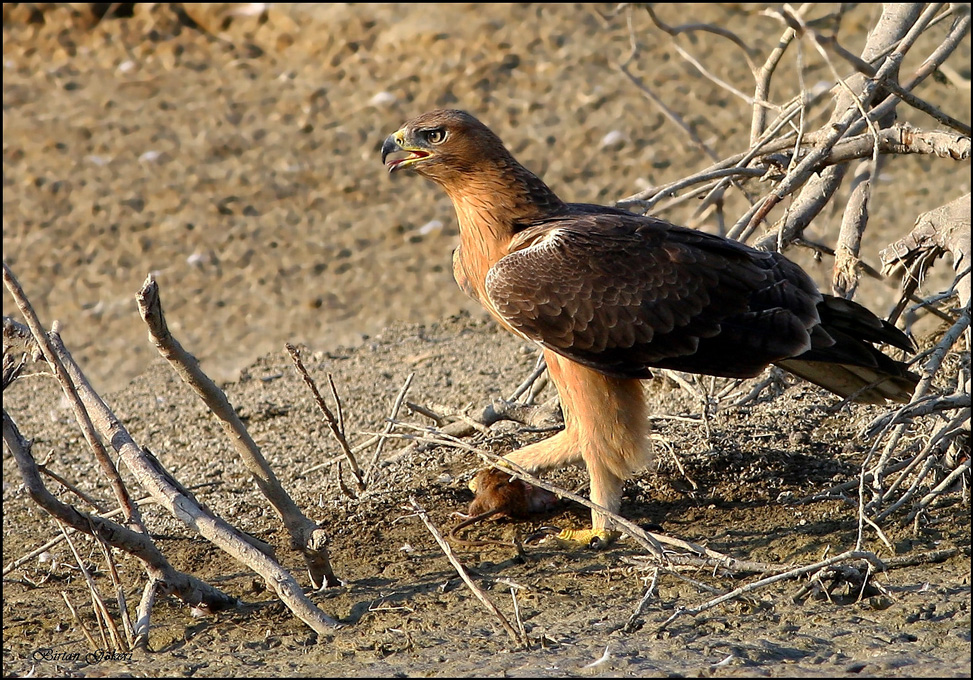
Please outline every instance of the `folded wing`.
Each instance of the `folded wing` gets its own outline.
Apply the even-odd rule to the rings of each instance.
[[[614,376],[649,377],[652,366],[736,378],[753,377],[769,364],[811,350],[811,333],[819,322],[817,307],[822,297],[805,273],[781,256],[648,217],[583,205],[571,205],[566,214],[525,225],[511,246],[512,252],[494,265],[487,276],[486,289],[494,308],[509,324],[533,340],[576,361]]]

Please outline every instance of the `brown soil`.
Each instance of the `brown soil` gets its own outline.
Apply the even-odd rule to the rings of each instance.
[[[642,551],[628,538],[602,553],[532,545],[521,560],[512,549],[490,546],[460,553],[499,608],[514,618],[508,581],[519,583],[518,605],[532,648],[518,650],[458,578],[422,523],[404,507],[413,496],[445,531],[472,497],[466,485],[481,462],[470,453],[439,447],[397,453],[404,444],[390,441],[376,480],[358,501],[342,496],[331,468],[308,471],[339,451],[281,346],[288,341],[308,345],[308,367],[319,381],[333,373],[354,442],[381,428],[406,375],[415,373],[409,401],[475,410],[512,391],[534,365],[535,351],[493,325],[454,287],[448,267],[456,231],[448,201],[416,178],[386,179],[377,151],[385,135],[415,113],[441,105],[466,107],[500,132],[516,154],[568,199],[606,202],[706,165],[613,67],[630,49],[624,17],[605,20],[578,6],[330,5],[227,20],[227,7],[197,13],[210,33],[180,27],[160,9],[91,26],[64,7],[46,11],[44,23],[30,23],[24,6],[4,14],[4,254],[46,322],[63,320],[65,341],[133,435],[184,483],[210,483],[198,496],[229,521],[279,547],[281,559],[302,580],[300,561],[212,418],[147,345],[132,299],[147,272],[156,271],[171,328],[214,377],[228,379],[228,395],[299,505],[331,531],[333,564],[344,586],[311,597],[345,626],[318,638],[270,596],[259,579],[152,505],[144,508],[150,528],[175,566],[208,580],[246,603],[234,611],[201,618],[171,599],[155,607],[150,652],[125,661],[87,663],[88,646],[59,595],[63,590],[92,626],[87,590],[65,545],[7,575],[3,591],[4,675],[401,676],[585,675],[966,676],[970,674],[969,497],[956,493],[915,527],[896,515],[883,527],[899,557],[958,547],[946,562],[894,569],[873,579],[886,593],[846,591],[792,601],[801,584],[791,580],[657,630],[677,607],[697,605],[713,596],[677,576],[663,576],[635,631],[622,631],[641,600],[649,575],[631,563]],[[806,564],[856,545],[857,507],[839,502],[785,504],[856,476],[868,445],[859,432],[881,410],[867,405],[830,409],[836,400],[803,382],[745,407],[717,411],[706,434],[696,423],[660,418],[655,431],[671,445],[687,475],[660,442],[658,471],[645,471],[627,484],[621,514],[739,558]],[[749,114],[744,104],[690,73],[663,35],[640,19],[641,73],[723,154],[745,148]],[[35,455],[103,501],[109,497],[51,378],[31,376],[5,393],[5,407],[34,444]],[[915,215],[969,189],[969,169],[909,157],[885,166],[888,190],[873,205],[872,223],[889,226],[865,245],[866,258],[908,230]],[[57,532],[25,495],[12,458],[4,453],[3,562],[7,565]],[[751,7],[697,6],[698,17],[739,31],[765,53],[781,29]],[[566,504],[531,523],[485,523],[473,535],[503,539],[545,525],[584,526],[588,511]],[[719,76],[733,83],[750,82],[735,48],[708,36],[694,45]],[[659,415],[697,416],[699,407],[672,383],[648,382]],[[502,422],[472,441],[502,453],[540,435]],[[936,81],[923,94],[954,111],[969,111],[969,94]],[[134,560],[121,558],[128,601],[137,601],[144,577]],[[98,549],[78,540],[107,599],[110,584]],[[548,477],[567,488],[584,488],[584,472],[564,469]],[[724,591],[742,583],[726,577],[696,572],[686,575]],[[869,283],[862,299],[879,310],[894,293]],[[875,9],[860,4],[848,25],[870,26]],[[872,530],[865,530],[865,549],[893,557]],[[831,265],[805,264],[825,283]],[[615,129],[624,141],[602,148],[599,142]],[[34,660],[43,648],[64,656],[54,661]],[[969,75],[969,46],[956,62]]]

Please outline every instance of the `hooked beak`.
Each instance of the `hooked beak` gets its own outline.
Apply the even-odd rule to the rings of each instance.
[[[429,151],[424,149],[409,145],[404,142],[405,134],[403,130],[399,130],[388,137],[384,142],[382,148],[382,161],[387,167],[390,174],[402,168],[407,167],[428,157],[431,155]],[[389,155],[398,152],[404,152],[409,155],[387,160]]]

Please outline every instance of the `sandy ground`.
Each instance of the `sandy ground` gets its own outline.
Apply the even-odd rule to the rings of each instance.
[[[237,611],[199,619],[173,600],[155,611],[151,653],[124,662],[34,661],[38,649],[84,656],[90,650],[59,596],[63,590],[88,617],[87,592],[64,545],[51,550],[57,564],[32,562],[4,577],[4,675],[72,675],[567,675],[970,676],[969,498],[956,493],[916,531],[899,517],[884,527],[899,558],[955,547],[954,558],[877,575],[878,591],[791,600],[801,587],[792,581],[657,630],[676,607],[698,605],[711,595],[676,576],[664,576],[634,631],[622,631],[643,595],[648,575],[630,562],[641,551],[629,539],[604,552],[565,552],[543,544],[522,557],[497,546],[462,553],[501,610],[513,617],[508,581],[519,584],[518,605],[532,649],[517,649],[458,579],[422,524],[401,506],[413,495],[445,529],[471,498],[466,484],[480,462],[462,450],[433,448],[402,453],[390,443],[374,486],[358,501],[340,494],[331,468],[308,471],[337,455],[337,448],[281,349],[284,342],[305,343],[315,377],[334,374],[355,442],[380,429],[407,374],[415,373],[411,402],[475,410],[512,391],[534,365],[534,351],[496,328],[453,284],[448,263],[457,232],[447,199],[416,178],[387,179],[378,154],[383,138],[414,114],[436,106],[466,107],[498,131],[517,156],[569,200],[606,202],[698,170],[709,162],[614,68],[631,50],[625,16],[605,19],[588,6],[327,5],[308,10],[281,6],[260,19],[224,6],[193,13],[209,32],[180,27],[165,7],[94,25],[64,8],[47,10],[39,24],[25,7],[4,10],[4,254],[46,323],[60,318],[68,347],[135,436],[183,481],[212,482],[200,495],[216,512],[280,548],[285,565],[301,572],[282,532],[205,410],[156,358],[135,311],[134,291],[154,271],[172,330],[212,376],[228,383],[228,394],[299,504],[332,530],[334,568],[346,585],[312,597],[345,627],[318,639],[267,595],[261,582],[153,507],[146,508],[151,528],[176,566],[210,580],[247,603]],[[792,384],[776,398],[716,413],[708,437],[697,425],[663,418],[656,426],[680,457],[685,476],[663,447],[657,472],[646,471],[626,486],[623,515],[741,558],[802,564],[855,546],[855,508],[835,501],[798,506],[783,504],[854,477],[868,444],[859,434],[876,407],[829,408],[835,400],[804,384]],[[635,15],[642,50],[633,67],[722,156],[746,148],[748,106],[694,73],[644,16]],[[917,215],[970,188],[970,167],[905,157],[884,168],[863,253],[874,264],[878,249],[907,232]],[[5,406],[35,445],[35,453],[104,501],[108,498],[51,380],[33,376],[5,393]],[[56,529],[24,496],[13,461],[4,453],[4,565],[44,542]],[[776,43],[781,27],[753,6],[702,6],[692,16],[745,34],[762,56]],[[745,61],[724,40],[697,36],[690,44],[719,78],[751,88]],[[699,408],[669,382],[650,382],[659,415],[694,416]],[[474,441],[502,453],[539,435],[502,423]],[[922,93],[957,114],[970,109],[970,93],[935,79]],[[894,288],[867,281],[860,299],[880,311],[894,298]],[[582,525],[587,511],[567,505],[532,524]],[[137,597],[143,577],[132,560],[120,563],[130,600]],[[846,20],[848,28],[870,26],[875,10],[861,4]],[[840,215],[828,213],[808,236],[834,235]],[[824,285],[831,266],[793,253]],[[787,99],[794,61],[782,66],[777,102]],[[808,83],[831,77],[807,50]],[[724,591],[739,582],[707,574],[687,574]],[[101,584],[108,583],[97,548],[83,543]],[[551,479],[583,489],[583,473],[563,470]],[[476,531],[509,539],[515,527],[498,523]],[[969,41],[954,64],[969,77]],[[685,224],[691,219],[691,205],[665,216]],[[865,547],[892,558],[872,532]],[[725,207],[729,220],[743,210],[732,196]],[[929,120],[906,110],[904,116],[928,127]],[[667,7],[672,24],[690,19]]]
[[[33,562],[12,573],[4,589],[5,674],[137,675],[532,676],[562,675],[921,676],[968,676],[970,657],[969,503],[956,501],[931,513],[917,534],[901,517],[885,526],[898,558],[958,547],[960,553],[943,562],[893,570],[873,577],[879,590],[864,593],[838,583],[831,594],[791,601],[802,585],[793,581],[763,589],[749,598],[658,629],[678,606],[696,606],[714,596],[673,575],[664,576],[633,633],[622,630],[637,608],[651,575],[632,563],[643,551],[628,538],[605,552],[565,551],[546,544],[527,548],[524,560],[511,548],[459,549],[463,561],[504,614],[515,621],[509,583],[518,586],[518,606],[532,649],[518,649],[464,586],[423,524],[404,505],[414,496],[443,532],[460,521],[451,516],[472,498],[466,484],[480,463],[473,453],[434,447],[401,455],[402,443],[395,441],[373,484],[360,500],[349,500],[338,491],[333,469],[315,469],[340,452],[287,358],[275,355],[255,363],[227,393],[300,507],[330,530],[334,568],[346,585],[311,597],[346,627],[329,636],[316,637],[267,594],[264,583],[153,506],[145,509],[149,527],[176,566],[204,577],[248,604],[239,610],[199,620],[186,607],[166,600],[154,612],[151,653],[116,663],[34,661],[35,650],[88,654],[86,643],[56,593],[66,591],[79,609],[88,609],[85,589],[63,545],[50,551],[61,564]],[[832,412],[820,390],[797,384],[775,399],[717,413],[708,438],[697,424],[659,419],[655,432],[675,445],[685,476],[661,446],[658,473],[644,472],[626,486],[621,514],[641,524],[660,523],[667,532],[741,559],[804,564],[854,547],[857,528],[855,506],[836,501],[794,506],[778,499],[810,495],[854,476],[866,447],[857,433],[877,412],[874,406]],[[408,398],[419,404],[464,404],[471,399],[508,394],[533,366],[534,356],[514,338],[490,325],[461,316],[441,325],[392,327],[353,352],[312,356],[308,367],[319,380],[331,372],[340,391],[350,433],[378,431],[408,373],[416,374]],[[156,365],[112,398],[118,415],[180,480],[215,484],[198,492],[200,499],[237,526],[278,547],[288,540],[212,419],[166,365]],[[53,449],[56,471],[72,473],[84,491],[106,497],[50,380],[34,378],[14,386],[9,408],[40,454]],[[24,554],[51,534],[50,523],[13,484],[4,494],[4,563]],[[652,387],[659,415],[691,416],[696,408],[680,389],[662,382]],[[538,436],[504,422],[473,441],[501,453]],[[543,525],[583,527],[589,515],[581,506],[568,505],[515,529],[526,535]],[[142,577],[132,559],[119,561],[129,598],[137,600]],[[682,576],[728,591],[744,581],[692,570]],[[510,541],[516,526],[488,523],[472,535]],[[549,477],[569,489],[584,488],[585,474],[567,469]],[[300,557],[281,548],[283,564],[303,578]],[[895,557],[870,533],[865,546],[887,559]],[[4,460],[5,479],[17,478],[11,461]],[[419,415],[404,420],[428,426]],[[90,547],[91,564],[102,562]]]

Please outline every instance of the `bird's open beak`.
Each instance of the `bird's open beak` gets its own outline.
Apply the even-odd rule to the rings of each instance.
[[[405,130],[399,130],[388,137],[382,145],[382,161],[387,167],[390,174],[398,170],[409,166],[432,155],[428,150],[405,143]],[[408,155],[387,160],[389,154],[404,152]]]

